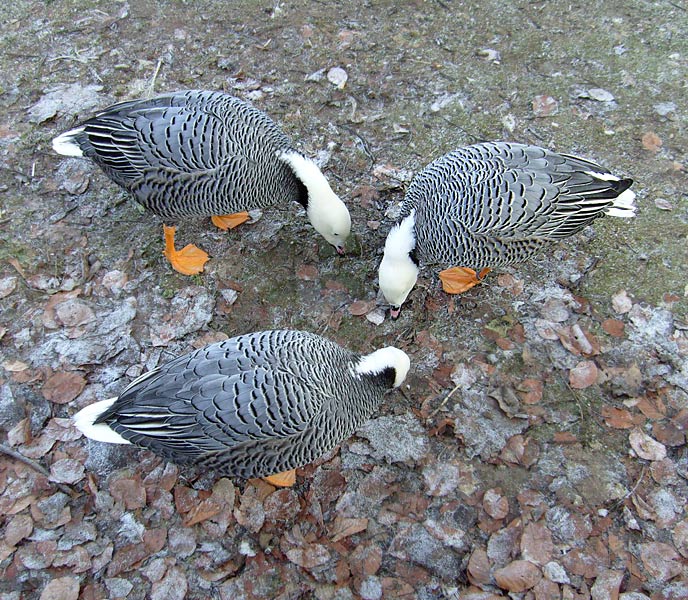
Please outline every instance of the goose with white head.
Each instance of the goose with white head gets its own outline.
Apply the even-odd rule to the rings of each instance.
[[[276,330],[251,333],[210,345],[175,359],[135,379],[119,396],[88,405],[73,417],[75,424],[87,437],[100,442],[138,445],[178,463],[203,466],[222,474],[247,478],[262,477],[276,485],[292,485],[295,479],[294,470],[315,460],[352,435],[378,408],[384,393],[403,384],[410,367],[409,356],[398,348],[386,347],[366,355],[354,353],[323,337],[302,331]]]
[[[350,232],[351,220],[346,206],[333,191],[322,172],[313,161],[294,150],[289,139],[267,115],[240,99],[218,92],[192,90],[165,94],[149,99],[119,103],[53,139],[53,150],[65,156],[90,158],[113,181],[132,194],[141,205],[163,219],[166,255],[174,270],[191,276],[202,271],[209,256],[193,244],[177,250],[175,246],[176,222],[193,217],[210,217],[215,225],[224,230],[235,227],[249,219],[248,211],[294,201],[303,205],[314,228],[341,254]]]
[[[634,192],[629,189],[634,181],[616,175],[592,161],[572,155],[553,152],[536,146],[502,142],[489,142],[465,147],[438,158],[415,176],[404,198],[401,221],[391,229],[385,244],[384,255],[379,268],[379,286],[391,308],[391,318],[397,318],[402,305],[415,285],[421,267],[441,268],[439,275],[444,291],[451,294],[461,294],[479,283],[492,268],[523,262],[555,242],[573,235],[603,215],[627,218],[635,216]]]

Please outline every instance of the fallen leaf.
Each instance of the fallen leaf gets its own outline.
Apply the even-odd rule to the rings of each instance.
[[[66,576],[53,579],[49,581],[41,593],[39,600],[78,600],[80,588],[79,577],[74,577]]]
[[[543,394],[543,380],[527,378],[520,382],[516,388],[519,394],[520,400],[526,404],[537,404],[542,400]]]
[[[305,569],[310,569],[327,563],[331,557],[330,553],[324,545],[320,544],[315,543],[289,549],[286,553],[287,558],[292,562]]]
[[[140,477],[137,475],[133,477],[122,477],[110,482],[109,489],[110,493],[116,501],[121,502],[127,510],[135,510],[146,506],[146,494],[145,487]]]
[[[598,575],[590,591],[592,600],[612,600],[619,597],[619,591],[624,575],[624,571],[608,570],[603,570]]]
[[[507,516],[509,509],[508,499],[500,493],[500,490],[496,489],[488,489],[483,496],[483,508],[489,516],[495,519],[502,519]]]
[[[623,337],[625,328],[625,325],[622,321],[614,319],[605,319],[601,324],[602,329],[608,334],[613,337]]]
[[[86,379],[80,374],[76,372],[57,372],[49,377],[43,385],[42,389],[42,393],[45,398],[50,401],[57,404],[65,404],[70,402],[76,398],[83,390],[86,385]]]
[[[666,447],[649,436],[639,429],[634,429],[629,435],[629,441],[632,448],[638,457],[643,459],[652,461],[663,460],[666,456]]]
[[[8,276],[0,279],[0,299],[6,297],[14,291],[16,287],[17,281],[17,276]]]
[[[316,266],[312,265],[308,265],[304,264],[298,268],[296,273],[298,278],[305,281],[313,281],[318,279],[318,270]]]
[[[49,480],[58,483],[73,484],[81,480],[84,476],[84,465],[77,460],[69,458],[66,458],[55,461],[51,466]]]
[[[661,149],[663,143],[661,139],[658,135],[653,132],[647,132],[642,136],[641,140],[643,148],[651,152],[656,153]]]
[[[223,509],[222,505],[211,497],[203,500],[189,511],[186,514],[183,523],[184,527],[190,527],[218,515]]]
[[[524,560],[517,560],[502,568],[494,571],[494,578],[499,587],[513,593],[522,592],[532,588],[538,583],[542,576],[540,569],[531,562]]]
[[[598,371],[596,364],[591,361],[581,361],[574,368],[570,370],[569,377],[569,384],[574,389],[584,389],[591,386],[597,381]]]
[[[605,420],[606,425],[615,429],[630,429],[638,425],[637,424],[629,411],[624,409],[613,407],[608,407],[606,406],[601,408],[601,413]]]
[[[16,373],[24,371],[28,369],[29,365],[23,361],[15,360],[7,361],[2,363],[2,367],[7,371],[12,373]]]
[[[684,519],[675,526],[672,535],[672,539],[677,550],[684,558],[688,558],[688,519]]]
[[[524,527],[520,545],[522,558],[538,565],[543,566],[553,559],[555,548],[552,539],[552,534],[543,522],[536,523],[529,523]]]
[[[658,209],[668,211],[672,211],[673,209],[673,205],[667,200],[663,198],[656,198],[655,201],[655,205]]]
[[[354,316],[362,316],[368,313],[375,307],[375,300],[367,301],[358,300],[351,303],[348,308],[349,313]]]
[[[365,530],[368,525],[368,518],[355,518],[336,516],[330,532],[331,540],[335,542]]]
[[[532,109],[535,117],[548,117],[557,114],[558,110],[558,103],[556,99],[548,95],[538,95],[533,98],[532,103]]]
[[[657,542],[649,542],[640,545],[640,555],[643,565],[650,576],[659,581],[666,582],[682,572],[682,567],[679,556],[671,546],[665,543]]]
[[[467,570],[469,581],[475,585],[480,587],[489,585],[491,583],[490,564],[488,556],[485,550],[479,548],[474,550],[469,559]]]

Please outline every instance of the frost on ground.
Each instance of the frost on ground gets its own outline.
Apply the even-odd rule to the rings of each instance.
[[[328,599],[462,598],[670,600],[688,597],[688,454],[687,221],[684,79],[686,14],[677,4],[608,2],[585,5],[426,2],[322,5],[317,14],[303,1],[265,6],[229,2],[204,6],[97,2],[86,8],[24,0],[7,6],[3,15],[0,168],[0,524],[0,600],[316,598]],[[362,353],[387,344],[403,347],[414,366],[404,387],[386,396],[378,414],[338,449],[301,470],[292,490],[177,466],[133,447],[88,442],[71,426],[70,416],[89,403],[117,395],[133,378],[180,354],[236,334],[274,327],[307,328]],[[255,103],[281,124],[302,152],[323,160],[326,176],[351,209],[354,234],[342,259],[314,233],[298,206],[277,206],[227,234],[202,221],[180,222],[179,244],[195,242],[212,256],[205,273],[191,279],[172,273],[164,259],[161,227],[90,164],[52,154],[51,138],[113,101],[191,87],[224,90]],[[640,211],[633,221],[605,219],[526,264],[496,271],[459,299],[443,294],[433,271],[423,272],[398,321],[388,319],[375,286],[383,241],[414,172],[445,151],[482,139],[510,139],[586,156],[635,179]]]

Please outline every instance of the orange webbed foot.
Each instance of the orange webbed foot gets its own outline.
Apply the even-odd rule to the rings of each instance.
[[[263,478],[263,480],[269,483],[274,486],[279,487],[290,487],[294,485],[296,480],[296,469],[291,470],[279,473],[269,476]]]
[[[442,282],[443,290],[450,294],[460,294],[470,289],[482,281],[486,274],[490,272],[490,268],[484,268],[477,274],[475,270],[465,267],[454,267],[440,271],[439,276]]]
[[[205,263],[209,260],[208,254],[194,245],[189,244],[179,251],[175,249],[174,242],[176,227],[164,225],[165,247],[164,253],[171,265],[176,271],[185,275],[194,275],[203,271]]]
[[[215,226],[223,230],[232,229],[247,221],[250,217],[247,211],[228,215],[215,215],[210,217]]]

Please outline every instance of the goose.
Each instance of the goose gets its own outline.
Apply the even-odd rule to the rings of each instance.
[[[140,446],[176,463],[198,465],[227,475],[245,478],[266,478],[271,484],[287,486],[295,482],[295,469],[311,462],[331,450],[348,437],[377,409],[385,392],[402,384],[410,368],[410,359],[406,353],[394,347],[386,347],[366,355],[354,353],[321,336],[297,330],[274,330],[250,333],[212,344],[175,359],[142,375],[127,386],[119,396],[88,405],[72,417],[76,426],[85,436],[96,441]]]
[[[459,295],[477,284],[494,268],[525,261],[550,244],[574,234],[604,215],[626,218],[635,216],[634,192],[629,189],[634,180],[619,177],[592,161],[568,154],[561,154],[537,146],[503,142],[488,142],[463,147],[433,161],[414,177],[402,203],[401,220],[389,231],[378,271],[379,286],[390,308],[394,320],[415,284],[421,268],[426,265],[442,269],[439,274],[445,292]]]
[[[90,158],[110,179],[133,195],[140,204],[161,218],[164,225],[165,255],[175,270],[186,275],[201,273],[208,258],[207,253],[191,244],[180,250],[175,249],[176,222],[191,217],[210,217],[215,225],[225,231],[250,219],[247,211],[289,201],[297,201],[305,208],[311,224],[341,255],[350,232],[351,220],[346,206],[332,190],[327,180],[316,164],[293,148],[289,139],[267,115],[243,101],[228,94],[210,91],[190,90],[164,94],[153,98],[115,104],[54,139],[51,146],[59,155]]]

